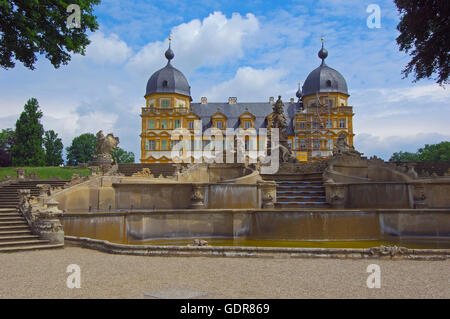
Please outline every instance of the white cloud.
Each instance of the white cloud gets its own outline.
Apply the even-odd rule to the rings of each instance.
[[[104,33],[100,32],[96,32],[90,36],[91,44],[87,47],[86,52],[86,57],[90,59],[99,64],[110,63],[115,64],[119,64],[124,62],[131,56],[132,52],[131,48],[127,47],[129,46],[115,34],[111,34],[109,37],[105,37]]]
[[[214,12],[202,20],[195,19],[172,28],[173,40],[172,48],[175,54],[174,65],[185,73],[189,73],[202,66],[208,66],[220,64],[229,59],[235,59],[243,56],[243,44],[245,37],[256,32],[259,28],[259,24],[257,18],[252,14],[248,14],[244,17],[235,12],[229,20],[222,12]],[[150,73],[163,66],[165,62],[164,53],[167,48],[166,42],[157,41],[149,43],[140,50],[130,61],[129,66],[134,69],[138,69]]]
[[[288,89],[281,83],[281,79],[288,73],[286,71],[269,68],[263,69],[256,69],[249,67],[242,67],[237,70],[234,78],[228,81],[216,85],[211,88],[206,90],[201,96],[206,96],[209,101],[226,101],[230,96],[234,96],[238,98],[238,101],[266,101],[270,96],[274,96],[286,91]]]

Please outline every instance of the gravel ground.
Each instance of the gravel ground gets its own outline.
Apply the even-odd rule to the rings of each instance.
[[[0,298],[152,298],[147,295],[164,297],[235,298],[450,298],[449,271],[450,261],[400,261],[378,260],[296,259],[217,258],[195,257],[154,257],[114,255],[76,247],[67,247],[63,249],[0,254]],[[374,263],[381,267],[381,289],[367,289],[366,280],[369,274],[366,270],[367,266]],[[65,283],[70,274],[65,271],[69,264],[78,264],[81,269],[81,289],[68,289]]]

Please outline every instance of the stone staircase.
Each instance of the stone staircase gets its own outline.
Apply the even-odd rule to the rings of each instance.
[[[24,181],[16,182],[6,185],[0,187],[0,252],[9,252],[31,250],[40,249],[59,248],[63,247],[63,244],[50,244],[48,240],[39,239],[39,236],[32,234],[31,230],[26,220],[18,210],[19,198],[18,189],[30,189],[31,196],[39,196],[39,188],[35,185],[42,184],[49,184],[56,187],[64,185],[68,181],[60,180],[37,180],[35,181]]]
[[[268,175],[263,175],[264,180],[271,180],[277,182],[277,201],[275,205],[276,208],[330,208],[329,204],[326,202],[325,187],[323,186],[322,175],[320,172],[300,175],[295,174],[287,175],[282,174]]]
[[[39,188],[35,185],[42,184],[48,184],[52,187],[61,187],[69,181],[67,180],[32,180],[30,181],[24,181],[14,182],[8,185],[0,186],[0,208],[17,208],[19,201],[19,196],[18,191],[21,189],[30,189],[31,196],[39,196]]]

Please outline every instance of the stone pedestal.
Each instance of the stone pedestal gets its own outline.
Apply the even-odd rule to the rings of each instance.
[[[59,203],[52,199],[46,202],[47,207],[44,211],[40,211],[37,216],[35,226],[35,230],[40,236],[43,239],[49,240],[51,244],[64,244],[64,233],[63,228],[59,219],[58,218],[62,213],[62,211],[58,209],[58,204]]]
[[[15,170],[17,174],[17,178],[20,180],[26,179],[25,178],[25,173],[28,171],[25,169],[19,168]]]

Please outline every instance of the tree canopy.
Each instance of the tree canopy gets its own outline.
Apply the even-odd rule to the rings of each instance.
[[[22,62],[28,69],[33,69],[37,59],[37,54],[45,55],[55,68],[59,68],[61,64],[68,64],[71,58],[70,52],[84,55],[85,49],[90,42],[86,33],[88,29],[93,32],[99,28],[93,10],[94,5],[100,4],[100,0],[72,0],[68,1],[60,0],[0,0],[0,66],[6,69],[15,67],[15,60]],[[71,13],[65,12],[70,4],[75,4],[80,6],[81,26],[78,28],[71,28],[67,27],[67,21]]]
[[[410,73],[414,73],[415,78],[414,82],[421,79],[430,78],[437,72],[436,82],[440,84],[448,83],[448,78],[450,70],[450,1],[446,0],[394,0],[400,14],[400,21],[397,28],[400,33],[396,40],[399,45],[401,51],[410,52],[411,60],[402,72],[407,77]]]
[[[15,133],[12,129],[8,128],[7,129],[3,129],[0,133],[0,167],[6,167],[11,165],[12,164],[11,153],[11,149],[12,147],[15,143]]]
[[[58,166],[64,163],[62,154],[63,148],[63,144],[61,138],[58,138],[58,134],[53,131],[54,130],[50,130],[45,132],[44,138],[45,156],[45,161],[47,166]]]
[[[67,154],[67,164],[71,166],[77,165],[81,163],[87,163],[91,161],[94,157],[97,143],[97,139],[95,135],[91,133],[86,133],[72,139],[72,145],[66,148]]]
[[[42,118],[43,114],[39,108],[38,101],[34,98],[30,98],[24,106],[24,109],[16,123],[15,134],[15,143],[11,149],[12,164],[15,166],[45,166],[45,153],[43,147],[43,136],[44,130],[40,120]]]
[[[120,164],[125,163],[134,163],[135,161],[135,157],[133,152],[128,152],[119,147],[116,147],[112,153],[111,154],[111,155],[115,162]]]
[[[389,161],[410,162],[450,162],[450,142],[445,141],[440,143],[431,145],[427,144],[423,148],[419,148],[416,153],[402,152],[402,151],[394,153]]]

